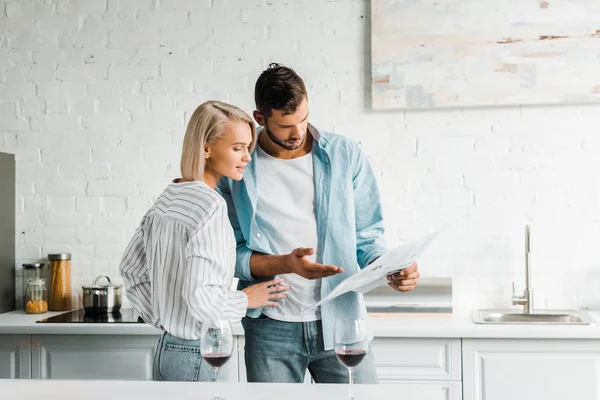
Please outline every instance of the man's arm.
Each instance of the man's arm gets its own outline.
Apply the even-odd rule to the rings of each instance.
[[[355,162],[353,181],[355,208],[355,215],[357,235],[357,260],[362,269],[374,261],[388,250],[383,236],[384,232],[384,226],[379,191],[376,179],[371,167],[365,155],[359,149],[357,158]],[[417,263],[413,263],[410,267],[396,273],[388,275],[388,285],[400,292],[412,291],[420,276]]]
[[[278,275],[285,274],[290,272],[286,261],[286,255],[269,255],[252,251],[250,258],[250,268],[252,276],[258,279],[269,278]]]
[[[384,237],[384,224],[379,191],[375,175],[365,155],[357,146],[353,169],[353,181],[357,253],[357,260],[360,267],[364,268],[382,255],[387,251],[387,247]]]
[[[342,268],[330,265],[314,263],[307,258],[314,253],[314,249],[310,248],[297,248],[289,254],[283,255],[267,255],[255,252],[252,255],[250,259],[250,266],[252,274],[255,278],[266,278],[282,274],[291,273],[295,273],[307,279],[317,279],[343,272]]]

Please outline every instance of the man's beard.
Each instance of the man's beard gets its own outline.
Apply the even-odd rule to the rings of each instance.
[[[264,127],[267,134],[271,140],[273,142],[277,145],[289,151],[296,150],[302,146],[305,140],[306,136],[306,133],[297,145],[286,144],[285,142],[280,140],[268,127],[268,126],[265,120],[265,125]]]

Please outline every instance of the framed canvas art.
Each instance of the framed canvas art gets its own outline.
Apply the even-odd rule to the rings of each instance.
[[[372,0],[372,101],[374,109],[416,109],[444,107],[489,106],[525,104],[548,104],[600,102],[600,0]]]

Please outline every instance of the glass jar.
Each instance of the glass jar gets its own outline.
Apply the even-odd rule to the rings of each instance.
[[[27,304],[26,303],[25,298],[27,283],[30,280],[42,279],[46,279],[47,277],[45,272],[44,263],[34,263],[30,264],[23,264],[22,267],[22,285],[23,289],[22,290],[23,298],[24,300],[23,305]]]
[[[28,281],[27,284],[25,294],[25,312],[29,314],[39,314],[44,313],[48,311],[48,294],[46,286],[44,279],[34,279]]]
[[[49,268],[48,274],[50,278],[49,310],[54,311],[64,311],[71,310],[71,254],[67,253],[61,253],[57,254],[48,254]]]

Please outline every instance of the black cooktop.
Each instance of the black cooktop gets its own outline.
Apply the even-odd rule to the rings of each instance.
[[[86,312],[84,308],[75,310],[37,321],[39,323],[145,323],[133,309],[122,309],[119,311],[111,313],[92,313]]]

